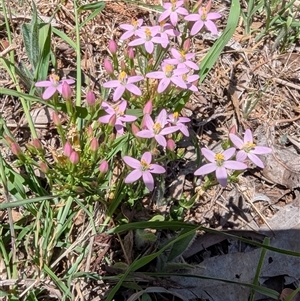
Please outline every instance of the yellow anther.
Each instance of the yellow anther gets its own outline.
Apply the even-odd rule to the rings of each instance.
[[[58,82],[60,78],[59,77],[59,76],[53,73],[54,74],[52,74],[48,77],[51,77],[49,78],[56,82]]]
[[[148,170],[150,168],[150,164],[149,164],[144,160],[142,158],[141,162],[141,166],[143,171]]]
[[[153,129],[155,133],[159,133],[159,132],[161,129],[161,124],[160,123],[156,123],[153,125]]]
[[[127,75],[125,71],[122,71],[119,75],[119,80],[122,81],[127,77]]]
[[[165,69],[166,74],[168,72],[172,72],[174,68],[175,67],[171,65],[167,65],[166,64]]]
[[[250,150],[255,148],[256,146],[256,144],[252,142],[248,142],[246,143],[245,143],[241,149],[245,151],[245,152],[249,152]]]
[[[186,51],[183,50],[179,51],[181,56],[181,57],[185,59],[186,57],[185,56],[185,52]]]
[[[151,36],[151,30],[148,28],[146,28],[145,31],[146,36]]]
[[[132,20],[131,24],[135,27],[139,26],[138,25],[138,21],[136,20]]]
[[[215,156],[215,160],[218,162],[223,162],[225,160],[225,156],[221,153],[217,153]]]
[[[202,12],[201,19],[202,21],[206,21],[207,19],[207,10],[204,6],[202,9],[201,7]]]
[[[178,119],[179,113],[178,112],[174,112],[173,115],[173,117],[175,120]]]

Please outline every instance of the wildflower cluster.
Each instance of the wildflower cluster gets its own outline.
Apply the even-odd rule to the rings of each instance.
[[[62,147],[53,155],[56,166],[50,166],[47,160],[40,154],[39,158],[49,179],[56,181],[55,187],[62,189],[63,178],[68,178],[69,173],[73,176],[68,189],[81,186],[85,191],[88,186],[98,187],[111,186],[113,173],[120,164],[127,174],[124,180],[126,184],[135,182],[142,178],[145,185],[151,192],[154,188],[155,182],[152,174],[160,175],[166,172],[166,165],[175,158],[176,143],[183,136],[189,137],[188,125],[190,118],[180,116],[179,103],[187,102],[190,95],[198,90],[197,83],[200,77],[196,73],[199,69],[192,48],[192,36],[203,30],[207,30],[214,34],[218,33],[214,21],[221,18],[221,14],[211,11],[211,0],[204,7],[201,0],[193,8],[185,1],[172,0],[163,5],[164,10],[158,19],[158,25],[149,26],[141,19],[133,20],[131,24],[120,24],[123,33],[120,38],[121,43],[111,40],[107,46],[112,58],[105,58],[103,63],[109,79],[102,84],[104,99],[97,99],[92,91],[88,91],[86,97],[86,108],[89,118],[84,120],[85,129],[78,130],[76,123],[79,117],[77,110],[72,101],[72,92],[70,85],[75,82],[69,78],[61,80],[53,73],[49,81],[36,82],[36,88],[42,87],[46,88],[42,95],[43,99],[49,99],[55,107],[59,101],[61,95],[66,104],[66,109],[70,118],[67,134],[60,121],[57,110],[53,115],[53,120],[61,137]],[[255,146],[251,132],[246,130],[244,141],[230,133],[231,147],[217,154],[207,149],[202,148],[202,154],[210,162],[195,171],[195,175],[205,175],[215,172],[217,181],[224,187],[235,170],[241,171],[247,168],[246,163],[248,159],[263,168],[262,162],[256,155],[270,152],[267,148]],[[128,173],[127,168],[133,169]],[[240,149],[236,155],[236,148]]]

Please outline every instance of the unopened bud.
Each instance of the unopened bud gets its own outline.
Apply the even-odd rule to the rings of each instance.
[[[87,134],[90,138],[93,134],[93,129],[91,125],[89,125],[87,129]]]
[[[43,162],[40,162],[39,165],[40,170],[45,174],[47,174],[49,172],[49,168],[47,164]]]
[[[32,145],[39,151],[43,151],[43,147],[39,139],[35,138],[32,140]]]
[[[15,141],[10,137],[6,135],[4,135],[4,138],[8,145],[11,146],[12,143],[15,143]]]
[[[73,149],[70,143],[68,142],[66,142],[64,146],[64,147],[63,151],[65,156],[70,157],[71,153],[72,155]]]
[[[20,144],[13,142],[15,143],[12,143],[10,147],[11,147],[11,150],[14,155],[18,157],[18,159],[22,160],[22,162],[25,158],[25,157],[19,145]]]
[[[188,38],[184,41],[183,46],[183,50],[186,52],[188,52],[190,48],[191,44],[191,42],[190,38]]]
[[[70,100],[72,95],[72,91],[70,85],[65,81],[63,81],[62,88],[62,95],[65,100]]]
[[[111,75],[112,73],[113,75],[114,69],[112,64],[109,60],[105,59],[104,60],[104,65],[103,65],[105,70],[106,70],[107,73]]]
[[[152,100],[149,100],[145,105],[143,111],[144,114],[151,114],[152,112],[153,107]]]
[[[137,132],[141,131],[140,130],[136,124],[134,123],[131,124],[131,129],[134,136],[136,136]]]
[[[172,139],[168,139],[167,142],[167,146],[166,146],[168,150],[169,150],[173,152],[175,150],[176,146],[175,141]]]
[[[88,91],[86,97],[86,102],[87,102],[89,106],[94,106],[95,102],[96,102],[96,98],[94,93],[92,91]]]
[[[234,134],[236,134],[237,131],[236,126],[237,125],[234,125],[230,128],[229,133]]]
[[[99,148],[99,143],[97,138],[95,137],[91,140],[90,147],[90,148],[92,152],[96,152]]]
[[[128,58],[130,59],[134,59],[135,55],[134,50],[132,47],[129,47],[128,50]]]
[[[72,164],[77,164],[79,161],[79,156],[77,152],[76,151],[72,151],[71,155],[70,155],[69,159]]]
[[[99,169],[102,174],[103,174],[107,173],[109,166],[107,161],[105,160],[100,164]]]
[[[121,69],[122,71],[126,71],[126,65],[123,59],[120,64]]]
[[[57,113],[54,111],[52,114],[52,119],[54,124],[57,126],[61,125],[61,121]]]
[[[111,53],[111,54],[115,55],[117,51],[118,47],[115,41],[114,40],[110,40],[109,43],[108,48]]]
[[[117,114],[113,114],[110,118],[108,124],[110,125],[108,126],[114,127],[116,123],[117,118],[116,115]]]

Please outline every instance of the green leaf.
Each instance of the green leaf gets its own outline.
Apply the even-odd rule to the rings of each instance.
[[[21,26],[21,30],[25,47],[28,58],[32,68],[34,72],[35,71],[37,67],[40,55],[39,50],[39,34],[37,16],[37,12],[36,7],[34,1],[32,1],[33,12],[31,22],[28,24],[24,24]]]
[[[97,2],[95,2],[88,4],[83,5],[79,7],[78,8],[78,12],[83,11],[90,10],[94,10],[98,9],[103,10],[105,7],[105,2],[101,1]]]
[[[231,6],[230,12],[228,18],[228,22],[226,27],[223,33],[220,37],[214,44],[209,51],[200,65],[200,70],[199,74],[200,78],[200,84],[205,79],[207,75],[218,59],[222,51],[230,39],[233,35],[237,26],[240,14],[240,5],[239,0],[233,0]]]

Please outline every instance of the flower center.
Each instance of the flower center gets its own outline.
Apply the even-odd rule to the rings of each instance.
[[[241,149],[248,153],[253,149],[256,147],[256,146],[257,145],[252,142],[247,142],[246,145],[245,143]]]
[[[171,76],[172,78],[174,66],[170,65],[166,65],[165,68],[165,73],[166,77],[170,78]]]
[[[206,21],[207,19],[207,10],[204,6],[202,9],[201,7],[202,14],[201,15],[201,19],[202,21]]]
[[[181,57],[180,58],[180,62],[182,63],[186,61],[185,51],[183,50],[181,50],[180,53]]]
[[[56,87],[59,85],[59,78],[60,80],[59,76],[54,73],[52,73],[49,77],[50,81],[51,81],[53,86]]]
[[[154,123],[153,128],[154,133],[157,134],[160,132],[161,128],[161,124],[159,123]]]
[[[119,75],[119,80],[122,84],[126,84],[126,81],[127,75],[125,71],[122,71]]]
[[[145,29],[146,39],[147,41],[151,40],[151,30],[148,28]]]
[[[146,161],[142,159],[140,163],[141,163],[141,169],[142,171],[146,171],[146,170],[150,169],[151,165],[146,162]]]
[[[136,29],[138,28],[138,21],[136,20],[132,20],[131,24],[135,27],[133,28]]]
[[[177,0],[171,0],[172,7],[172,11],[175,11],[176,9]]]
[[[178,117],[179,113],[178,112],[174,112],[173,115],[173,123],[175,123],[175,125],[178,121]]]
[[[225,156],[221,153],[217,153],[215,156],[215,160],[218,167],[222,166],[225,160]]]

